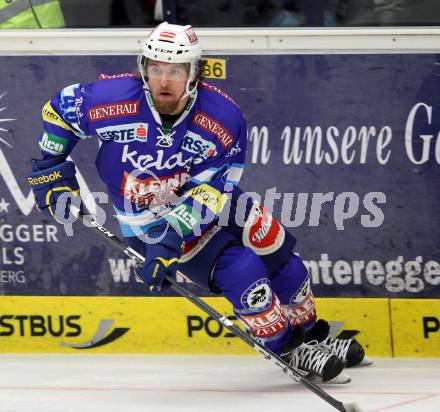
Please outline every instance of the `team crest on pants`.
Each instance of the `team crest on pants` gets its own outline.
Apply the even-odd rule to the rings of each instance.
[[[284,306],[285,312],[292,326],[299,325],[305,325],[312,321],[316,318],[316,311],[314,298],[313,293],[310,286],[310,280],[308,277],[303,284],[300,289],[290,300],[290,304]]]
[[[301,303],[306,300],[307,296],[311,293],[310,278],[307,274],[307,277],[299,289],[290,299],[290,304],[297,304]]]
[[[272,291],[267,278],[262,278],[255,282],[249,287],[246,290],[241,297],[241,302],[244,307],[253,311],[258,310],[264,310],[269,307],[272,302]]]
[[[278,334],[287,327],[287,319],[282,307],[275,293],[273,296],[272,303],[268,309],[260,313],[252,315],[240,315],[240,318],[256,338],[268,338]]]
[[[244,245],[250,248],[258,255],[266,255],[274,252],[282,246],[285,239],[285,234],[284,229],[272,215],[265,210],[263,206],[259,205],[258,203],[254,203],[251,209],[243,230],[242,240]]]

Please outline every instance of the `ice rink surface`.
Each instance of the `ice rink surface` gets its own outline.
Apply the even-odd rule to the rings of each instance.
[[[97,412],[184,411],[229,412],[259,411],[278,412],[315,412],[335,410],[307,389],[292,381],[275,366],[259,357],[158,356],[104,355],[0,355],[0,412]],[[347,370],[353,381],[346,385],[322,385],[324,389],[339,400],[345,402],[357,402],[365,411],[372,412],[384,411],[407,412],[440,412],[440,359],[374,359],[374,366]]]

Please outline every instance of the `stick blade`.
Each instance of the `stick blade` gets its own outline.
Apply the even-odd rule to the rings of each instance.
[[[343,405],[345,409],[346,412],[363,412],[363,411],[358,404],[354,402],[349,402],[351,403],[344,403]]]

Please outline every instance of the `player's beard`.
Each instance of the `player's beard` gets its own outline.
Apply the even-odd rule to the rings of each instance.
[[[179,104],[179,100],[178,99],[165,101],[159,98],[154,100],[154,104],[157,111],[161,114],[170,114],[175,113],[177,109]]]
[[[179,105],[184,92],[183,92],[181,96],[176,95],[173,91],[165,88],[166,89],[161,89],[154,93],[153,94],[154,105],[159,114],[171,114],[176,113],[179,108]],[[166,93],[165,97],[163,93]]]

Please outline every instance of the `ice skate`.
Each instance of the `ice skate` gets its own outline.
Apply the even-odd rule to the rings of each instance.
[[[343,370],[344,368],[344,362],[337,357],[320,350],[318,341],[305,343],[293,350],[282,353],[281,358],[302,375],[311,379],[318,383],[349,383],[351,379]]]
[[[328,337],[319,344],[321,350],[328,352],[328,353],[336,356],[342,360],[347,368],[355,366],[367,366],[372,364],[373,362],[365,356],[365,352],[362,346],[354,339],[342,339],[336,338]]]
[[[306,342],[311,339],[319,342],[319,348],[326,353],[337,356],[338,358],[342,360],[347,368],[355,366],[367,366],[372,364],[373,362],[366,357],[364,349],[361,344],[354,339],[344,339],[328,336],[330,328],[329,324],[325,320],[319,319],[306,336]]]

